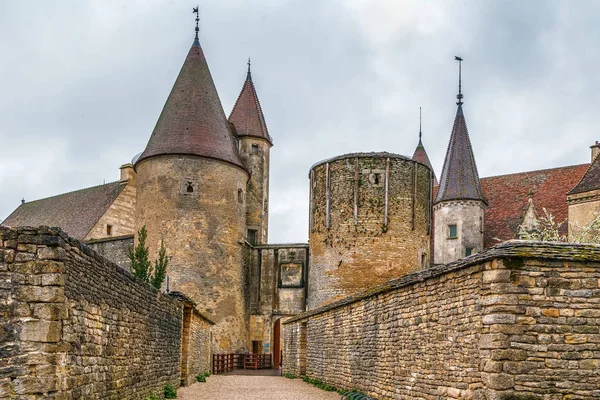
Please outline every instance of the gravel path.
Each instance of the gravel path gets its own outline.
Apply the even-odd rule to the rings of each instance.
[[[341,396],[335,392],[326,392],[302,381],[301,379],[289,379],[278,376],[254,376],[232,375],[211,375],[205,383],[196,383],[192,385],[178,390],[178,400],[202,400],[207,399],[230,400],[252,399],[277,400],[339,400]]]

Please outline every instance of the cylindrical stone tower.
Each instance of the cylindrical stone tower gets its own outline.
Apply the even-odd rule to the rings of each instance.
[[[310,195],[309,228],[310,260],[307,308],[312,309],[324,304],[428,266],[430,253],[432,172],[429,167],[404,156],[388,153],[358,153],[344,155],[319,162],[312,167],[310,173]]]
[[[148,245],[151,259],[156,258],[162,239],[166,245],[169,262],[167,273],[170,291],[181,291],[197,303],[199,309],[207,313],[217,324],[213,327],[213,352],[247,351],[247,318],[244,297],[242,245],[245,235],[246,220],[245,191],[249,175],[239,156],[236,141],[230,130],[199,42],[195,39],[146,148],[135,164],[137,180],[136,231],[145,225],[148,232]]]

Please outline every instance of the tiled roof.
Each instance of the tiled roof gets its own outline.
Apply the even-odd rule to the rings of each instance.
[[[88,188],[43,199],[27,202],[21,205],[8,217],[2,222],[3,226],[15,227],[20,226],[38,226],[43,225],[55,227],[59,227],[73,237],[82,241],[118,196],[126,185],[115,182],[106,184]]]
[[[489,247],[498,243],[497,238],[503,241],[515,238],[529,203],[529,190],[533,192],[533,201],[540,218],[544,215],[542,209],[544,208],[551,213],[557,222],[566,221],[568,216],[568,208],[566,200],[567,194],[580,180],[590,164],[581,164],[572,166],[489,177],[481,179],[481,186],[484,194],[488,201],[488,206],[485,210],[484,221],[484,246]],[[561,234],[566,235],[569,227],[565,222],[561,228]]]
[[[459,103],[440,179],[439,191],[435,200],[436,203],[443,201],[454,200],[479,200],[486,201],[481,189],[476,165],[461,104]]]
[[[251,76],[250,68],[248,70],[247,77],[240,93],[230,115],[229,120],[235,127],[236,134],[239,136],[249,136],[263,138],[267,140],[272,146],[273,142],[269,134],[260,103]]]
[[[194,155],[217,159],[244,168],[238,152],[236,140],[231,132],[213,81],[209,68],[199,41],[195,40],[190,50],[163,109],[145,150],[136,162],[136,165],[148,158],[161,155]]]
[[[426,151],[422,143],[421,139],[419,139],[419,142],[417,147],[412,157],[413,160],[423,164],[427,166],[431,169],[433,173],[433,177],[434,185],[438,186],[438,183],[435,172],[431,164],[430,160]]]
[[[596,157],[590,165],[581,179],[572,190],[570,190],[568,194],[574,194],[586,192],[600,189],[600,157]]]

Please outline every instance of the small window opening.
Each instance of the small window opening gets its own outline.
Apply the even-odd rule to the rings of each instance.
[[[374,184],[379,184],[380,182],[380,176],[379,174],[375,174],[374,177]]]
[[[109,236],[113,235],[112,234],[112,225],[107,225],[106,228],[106,234]]]
[[[187,186],[186,191],[188,193],[192,193],[194,192],[193,183],[191,182],[187,182]]]
[[[473,250],[475,249],[468,247],[467,247],[465,251],[465,256],[469,256],[473,254]]]
[[[242,189],[238,189],[238,197],[237,195],[238,201],[239,203],[243,203],[243,191]]]
[[[247,241],[252,245],[256,245],[257,243],[257,230],[249,229],[248,228],[247,235]]]
[[[422,254],[421,257],[421,266],[422,268],[426,267],[427,259],[427,254]]]
[[[252,154],[258,154],[259,146],[256,144],[252,144]]]
[[[449,228],[449,238],[457,238],[457,225],[453,224],[448,226]]]

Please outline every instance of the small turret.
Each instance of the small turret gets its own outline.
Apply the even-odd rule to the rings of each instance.
[[[482,191],[462,107],[461,68],[462,57],[455,57],[459,64],[459,90],[456,115],[442,171],[438,193],[434,203],[435,237],[434,262],[445,264],[483,250],[483,227],[484,209],[486,201]]]
[[[433,168],[427,153],[422,143],[421,108],[420,106],[420,114],[419,137],[419,141],[414,153],[412,157],[412,160],[416,161],[423,164],[427,166],[431,169],[432,173],[433,181],[433,185],[435,186],[439,185]]]

